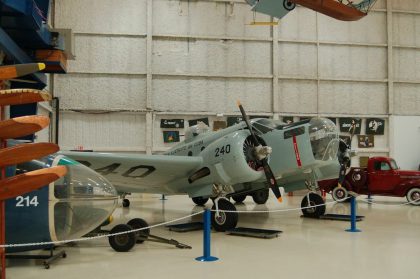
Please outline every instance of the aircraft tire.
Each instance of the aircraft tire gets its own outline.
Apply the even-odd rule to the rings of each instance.
[[[302,200],[301,204],[302,212],[305,217],[318,218],[323,215],[325,214],[326,207],[323,198],[319,195],[315,193],[309,193],[309,199],[310,201],[308,205],[308,199],[306,194]],[[317,205],[317,207],[311,208],[304,208],[310,206],[314,206]]]
[[[340,187],[336,186],[332,191],[331,196],[332,194],[333,199],[336,201],[342,202],[347,201],[348,197],[348,192],[346,188],[344,187]]]
[[[227,212],[219,211],[219,217],[216,217],[216,213],[215,211],[211,211],[211,217],[212,227],[217,231],[224,231],[232,229],[236,227],[238,220],[238,213],[236,212]],[[224,199],[220,199],[218,202],[218,210],[236,211],[236,207],[231,203],[228,201]],[[212,210],[216,210],[216,206],[214,205],[213,204]]]
[[[242,202],[246,199],[247,195],[245,194],[239,194],[241,195],[236,195],[232,196],[232,199],[237,203],[244,203]]]
[[[124,208],[128,208],[130,205],[130,201],[127,199],[123,199],[123,200],[122,204]]]
[[[253,193],[252,196],[253,199],[256,204],[265,204],[267,201],[269,197],[269,190],[267,189],[262,189]]]
[[[206,204],[209,199],[210,198],[197,197],[193,197],[192,200],[195,204],[199,206],[204,206],[202,205]]]
[[[139,218],[135,218],[130,220],[126,223],[134,229],[139,229],[148,227],[150,225],[143,219]],[[136,236],[136,243],[139,244],[143,243],[147,239],[150,234],[150,229],[148,228],[149,229],[142,230],[135,232]]]
[[[136,235],[133,231],[132,233],[122,234],[121,235],[109,236],[108,238],[110,246],[116,251],[119,252],[126,252],[133,248],[136,242]],[[124,224],[120,224],[111,229],[110,234],[111,234],[128,231],[132,230],[132,227],[128,225]]]
[[[407,192],[406,197],[408,201],[411,204],[416,206],[420,206],[420,188],[412,188]]]
[[[284,0],[283,2],[283,6],[286,10],[290,11],[294,9],[296,6],[296,4],[288,0]]]

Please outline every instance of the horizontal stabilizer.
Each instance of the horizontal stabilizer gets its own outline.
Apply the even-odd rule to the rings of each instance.
[[[48,117],[44,116],[25,116],[21,117],[18,117],[0,122],[0,139],[11,139],[21,137],[32,134],[41,130],[49,125],[50,121]]]
[[[27,193],[38,189],[51,183],[63,176],[67,173],[67,168],[64,166],[59,166],[55,167],[42,169],[11,177],[0,181],[0,200],[3,200],[26,194]]]
[[[42,70],[46,68],[44,63],[30,63],[28,64],[20,64],[14,65],[0,66],[0,80],[11,79],[23,76],[37,72]]]
[[[32,103],[47,101],[51,100],[51,95],[47,92],[34,89],[10,89],[8,90],[0,90],[0,106],[14,105],[18,105]]]
[[[0,150],[0,167],[2,167],[19,164],[19,163],[31,161],[31,160],[43,157],[50,154],[55,153],[59,151],[58,145],[51,143],[32,143],[30,144],[22,144],[11,147],[5,148]]]

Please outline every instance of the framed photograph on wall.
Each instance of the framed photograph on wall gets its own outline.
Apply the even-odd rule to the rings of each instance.
[[[374,136],[372,135],[358,135],[358,147],[361,148],[370,148],[374,147]]]
[[[361,132],[361,119],[359,118],[339,118],[340,133],[341,132],[343,132],[352,133],[351,129],[353,122],[355,125],[355,130],[354,134],[359,135]]]
[[[166,143],[179,142],[180,140],[179,131],[163,131],[163,135],[164,143]]]
[[[376,118],[367,118],[366,120],[366,124],[365,133],[368,135],[384,135],[385,121],[384,119]]]

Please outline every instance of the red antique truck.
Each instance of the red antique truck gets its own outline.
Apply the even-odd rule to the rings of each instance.
[[[368,159],[368,164],[367,168],[353,168],[347,173],[343,187],[338,187],[338,179],[326,180],[319,182],[320,189],[328,193],[330,192],[334,200],[339,200],[348,197],[348,191],[352,191],[359,194],[381,195],[385,196],[406,197],[409,202],[414,205],[420,205],[420,171],[408,171],[400,170],[394,159],[386,157],[373,157]]]

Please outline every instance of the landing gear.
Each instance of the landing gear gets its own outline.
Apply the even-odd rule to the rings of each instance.
[[[269,189],[262,189],[257,191],[252,194],[252,197],[255,203],[260,204],[265,204],[267,201],[269,197]]]
[[[130,201],[128,199],[124,198],[122,202],[122,204],[124,208],[128,208],[130,205]]]
[[[324,201],[321,196],[315,193],[308,193],[302,200],[301,204],[302,210],[302,212],[305,217],[318,218],[323,215],[325,214],[326,207]],[[315,207],[305,208],[309,206],[317,206]]]
[[[197,197],[193,197],[192,200],[196,205],[202,206],[207,203],[207,202],[209,199],[210,198]]]
[[[140,218],[136,218],[129,220],[127,224],[128,225],[132,227],[132,229],[138,229],[145,228],[149,226],[148,223],[144,220]],[[148,228],[149,229],[142,230],[135,232],[136,236],[136,243],[139,244],[143,243],[147,239],[150,234],[150,229]]]
[[[217,231],[224,231],[235,228],[237,224],[238,220],[238,214],[236,211],[236,207],[231,203],[227,200],[222,198],[214,201],[218,203],[218,209],[220,210],[233,211],[235,212],[231,212],[217,211],[219,212],[212,211],[211,213],[211,217],[212,227]],[[214,204],[212,208],[212,210],[216,210],[216,204]]]
[[[244,203],[242,202],[246,199],[247,195],[245,194],[241,194],[243,195],[236,195],[232,196],[232,199],[237,203]]]

